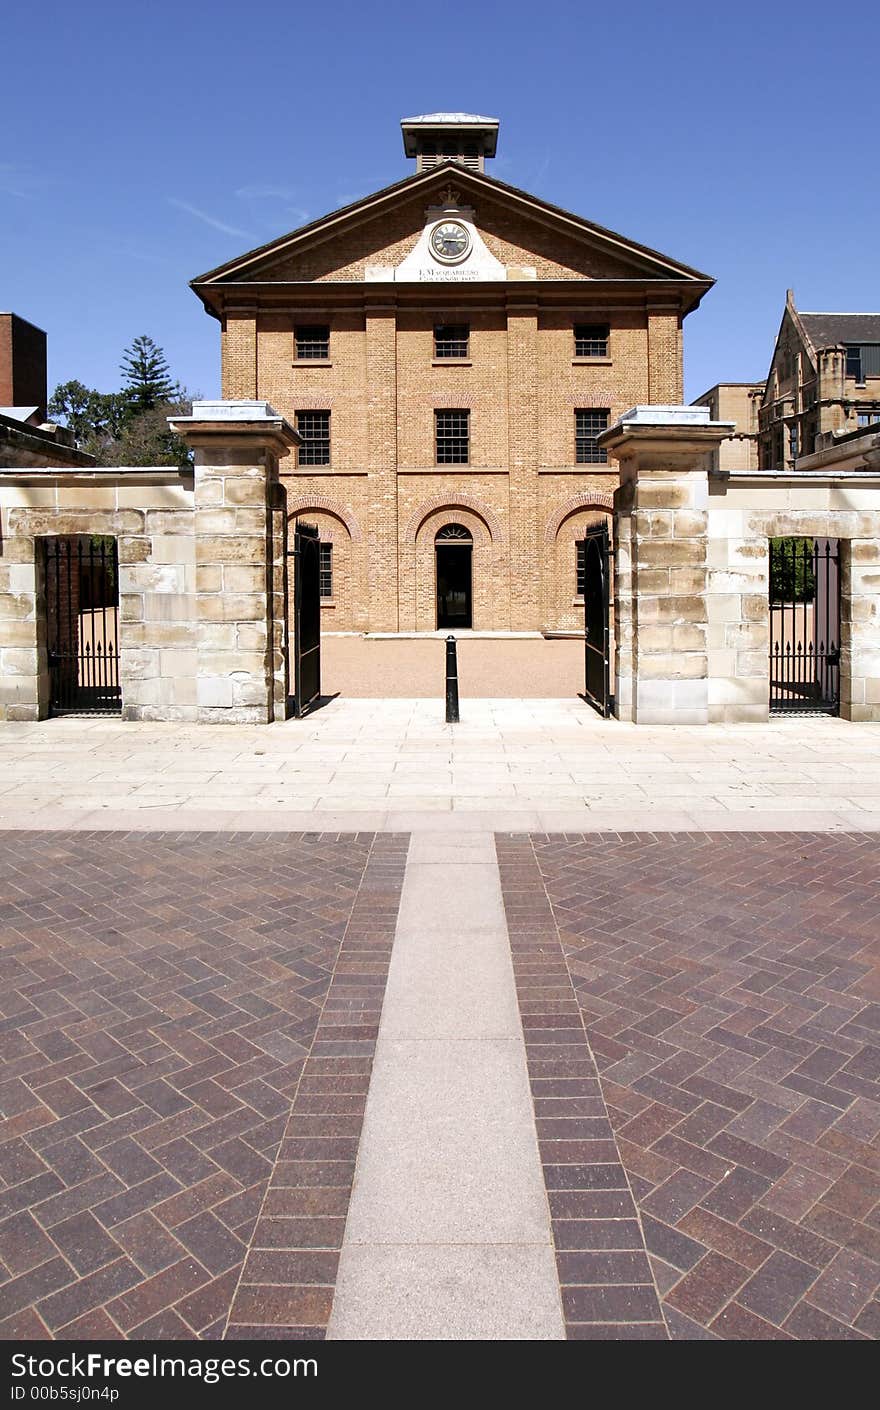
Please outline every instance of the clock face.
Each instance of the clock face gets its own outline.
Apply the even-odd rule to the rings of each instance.
[[[457,263],[466,256],[470,248],[470,237],[466,228],[457,221],[443,221],[434,228],[430,238],[431,249],[437,259],[447,263]]]

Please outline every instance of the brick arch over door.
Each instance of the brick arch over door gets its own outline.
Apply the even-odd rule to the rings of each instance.
[[[298,517],[317,524],[321,541],[332,544],[332,598],[322,601],[321,630],[327,632],[367,629],[369,623],[368,601],[366,585],[366,558],[362,531],[358,520],[350,508],[329,497],[310,495],[288,501],[289,543],[292,550],[294,522]],[[293,611],[292,579],[288,597],[288,613]]]
[[[427,518],[439,510],[454,510],[458,508],[470,510],[482,520],[488,530],[491,540],[497,545],[503,540],[503,533],[501,521],[497,513],[483,501],[472,496],[456,494],[451,496],[447,494],[437,496],[422,503],[410,518],[404,531],[404,544],[414,545],[420,529]]]
[[[287,512],[289,519],[297,518],[311,511],[323,511],[334,516],[345,525],[352,542],[361,542],[363,535],[359,522],[351,508],[329,497],[310,495],[287,501]]]
[[[613,512],[613,494],[595,490],[582,492],[571,498],[551,516],[545,529],[544,540],[546,544],[553,544],[562,525],[568,517],[579,510],[588,509],[604,510],[609,513]]]
[[[497,516],[482,505],[479,510],[469,507],[461,495],[442,499],[434,508],[423,507],[409,522],[417,524],[414,534],[401,543],[401,627],[405,630],[434,631],[436,626],[436,534],[448,523],[459,523],[470,532],[472,539],[472,590],[473,626],[474,630],[503,629],[508,625],[509,610],[503,548],[500,542],[500,524]],[[490,517],[494,520],[495,535],[488,521]]]
[[[611,530],[612,496],[601,491],[591,490],[583,492],[569,500],[552,515],[548,523],[541,555],[541,624],[544,630],[581,634],[583,630],[583,601],[577,594],[576,545],[588,528],[606,522]]]

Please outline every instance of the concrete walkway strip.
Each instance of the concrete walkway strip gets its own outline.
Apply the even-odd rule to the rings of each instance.
[[[332,1340],[562,1340],[565,1336],[544,1182],[542,1176],[495,849],[491,834],[469,834],[463,838],[425,832],[412,839],[328,1336]]]

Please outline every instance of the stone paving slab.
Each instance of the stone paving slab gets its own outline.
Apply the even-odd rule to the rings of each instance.
[[[460,845],[452,857],[442,837],[426,835],[408,860],[387,991],[328,1337],[335,1340],[563,1339],[563,1321],[553,1256],[549,1212],[541,1174],[497,863],[491,836],[476,839],[472,860]]]
[[[675,1339],[876,1339],[880,1334],[880,871],[874,836],[866,834],[543,835],[499,841],[506,904],[520,971],[520,1005],[529,1032],[534,983],[540,1023],[566,1024],[547,1040],[561,1052],[579,1041],[559,960],[561,952],[599,1075],[600,1103],[585,1060],[537,1112],[543,1141],[556,1123],[573,1143],[547,1182],[552,1199],[585,1201],[593,1226],[576,1248],[623,1247],[621,1232],[603,1233],[600,1216],[624,1222],[636,1256],[645,1241],[668,1332]],[[595,1121],[595,1140],[608,1140],[602,1108],[607,1107],[628,1189],[600,1190],[578,1144]],[[563,1290],[569,1320],[589,1315],[590,1336],[633,1304]],[[567,1237],[556,1253],[563,1283],[585,1282],[610,1274],[608,1261],[576,1261]],[[614,1279],[642,1287],[639,1317],[652,1316],[650,1292],[632,1276],[639,1256],[613,1269]],[[522,885],[529,868],[537,868],[544,890]]]
[[[248,1325],[257,1334],[320,1337],[326,1324],[405,859],[406,839],[373,835],[141,833],[5,833],[0,850],[0,1338],[220,1338],[233,1304],[232,1336]]]
[[[305,720],[267,726],[144,724],[108,719],[55,719],[39,723],[7,723],[0,730],[0,828],[94,828],[408,831],[423,827],[483,831],[752,830],[880,830],[880,728],[828,718],[778,719],[766,725],[690,727],[638,726],[602,720],[576,696],[567,699],[468,699],[459,726],[446,726],[440,700],[334,699]]]

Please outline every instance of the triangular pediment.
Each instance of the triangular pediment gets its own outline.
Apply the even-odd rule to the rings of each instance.
[[[445,205],[471,211],[474,229],[495,261],[518,277],[523,269],[537,279],[667,281],[699,284],[703,292],[711,278],[662,254],[488,176],[450,164],[411,177],[274,240],[198,277],[192,284],[201,293],[227,285],[394,278],[393,271],[411,255],[425,229],[427,211]]]

